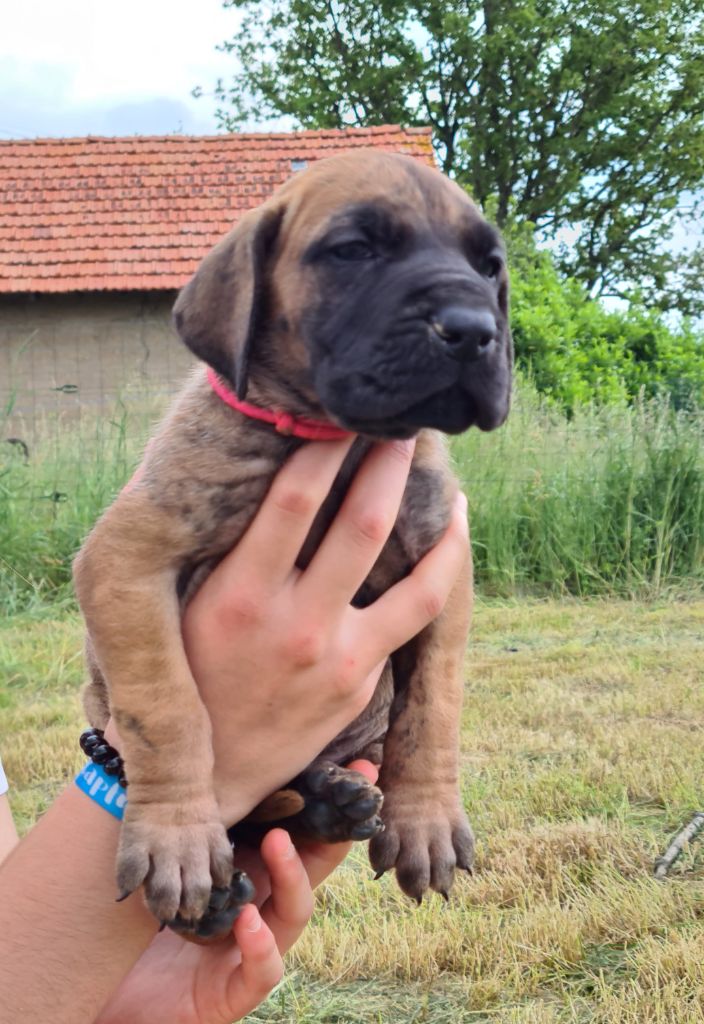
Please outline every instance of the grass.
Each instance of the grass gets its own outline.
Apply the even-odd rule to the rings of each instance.
[[[700,684],[704,647],[704,600],[653,601],[495,600],[480,601],[467,663],[468,682],[462,734],[464,796],[479,839],[476,876],[458,879],[450,905],[430,898],[418,910],[400,895],[391,877],[374,883],[361,848],[320,892],[315,922],[289,957],[287,978],[274,995],[248,1019],[253,1024],[471,1024],[701,1024],[704,1009],[704,843],[693,844],[662,885],[651,878],[653,859],[704,800],[704,689]],[[79,724],[80,624],[70,608],[46,609],[0,620],[0,703],[3,725],[3,755],[13,787],[13,805],[21,827],[27,829],[80,762],[75,740]]]
[[[703,588],[704,570],[704,413],[675,413],[666,403],[644,402],[626,406],[582,407],[568,418],[547,407],[526,384],[520,390],[507,424],[493,435],[470,431],[452,443],[458,473],[469,498],[477,579],[487,593],[508,595],[523,591],[577,595],[655,595],[672,588]]]
[[[675,413],[665,404],[581,408],[569,419],[546,406],[525,382],[520,386],[508,424],[489,436],[473,430],[451,443],[457,471],[469,498],[478,583],[486,594],[506,596],[524,593],[655,597],[675,590],[704,593],[704,412]],[[0,444],[0,590],[8,612],[36,607],[47,601],[71,602],[70,563],[88,529],[133,471],[159,404],[127,394],[109,419],[85,416],[79,422],[50,420],[37,424],[27,459],[18,444]],[[0,438],[5,436],[0,413]]]
[[[0,444],[0,592],[3,596],[3,611],[36,610],[47,604],[72,604],[71,562],[82,541],[102,510],[111,502],[138,463],[145,440],[163,408],[163,400],[140,395],[117,402],[109,417],[85,412],[79,419],[45,418],[34,423],[26,453],[19,444]],[[0,439],[7,436],[0,410]]]

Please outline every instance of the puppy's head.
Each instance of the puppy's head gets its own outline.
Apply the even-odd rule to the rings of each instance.
[[[186,344],[233,385],[241,398],[250,384],[253,399],[301,415],[326,416],[347,429],[376,438],[409,437],[425,426],[456,434],[474,424],[487,431],[503,423],[509,408],[512,352],[508,320],[508,282],[502,240],[460,188],[438,172],[402,156],[365,151],[331,158],[294,177],[260,208],[247,214],[230,234],[207,256],[193,279],[182,291],[175,306],[175,323]]]

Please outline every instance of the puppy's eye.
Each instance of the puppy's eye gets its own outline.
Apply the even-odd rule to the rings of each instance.
[[[493,279],[497,278],[503,269],[504,263],[502,256],[498,253],[491,253],[485,260],[483,270],[484,276]]]
[[[331,247],[328,251],[335,258],[342,261],[360,261],[374,259],[375,253],[367,242],[360,240],[352,240]]]

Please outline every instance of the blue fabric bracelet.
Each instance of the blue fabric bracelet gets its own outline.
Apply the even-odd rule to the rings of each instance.
[[[79,789],[116,818],[120,820],[124,817],[124,812],[127,801],[126,792],[115,777],[107,774],[101,766],[89,761],[77,775],[75,781]]]

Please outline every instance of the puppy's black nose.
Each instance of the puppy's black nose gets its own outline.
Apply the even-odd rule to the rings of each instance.
[[[474,310],[461,306],[449,306],[440,310],[430,324],[442,341],[448,354],[459,360],[470,361],[479,359],[490,351],[496,338],[497,328],[494,316],[487,310]]]

